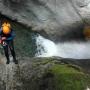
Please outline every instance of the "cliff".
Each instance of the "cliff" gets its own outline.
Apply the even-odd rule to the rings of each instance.
[[[44,36],[47,35],[48,37],[49,38],[54,41],[62,41],[67,40],[72,38],[77,40],[83,37],[83,24],[89,24],[89,13],[90,15],[89,8],[89,0],[56,0],[48,0],[50,1],[44,0],[11,0],[0,0],[0,12],[1,14],[6,16],[13,20],[15,20],[17,22],[24,24],[24,25],[32,28],[32,30],[36,31],[40,33]],[[69,36],[68,34],[69,32]]]

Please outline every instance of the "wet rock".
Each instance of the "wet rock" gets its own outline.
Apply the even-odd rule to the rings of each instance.
[[[54,83],[56,82],[55,79],[55,75],[58,75],[50,70],[52,69],[57,70],[52,66],[64,68],[65,70],[66,66],[68,68],[66,71],[70,69],[74,70],[75,68],[75,72],[77,72],[84,75],[83,70],[84,69],[81,69],[82,65],[82,61],[80,62],[77,61],[79,60],[68,59],[52,57],[53,58],[29,58],[25,57],[21,59],[22,58],[18,58],[19,62],[19,64],[14,64],[11,58],[10,64],[6,65],[6,60],[5,58],[1,56],[2,59],[0,61],[0,89],[3,90],[47,90],[45,89],[52,90],[56,90],[55,87],[57,87],[57,84],[59,85],[60,83]],[[74,78],[77,76],[74,76],[75,74],[71,77],[75,77]],[[84,66],[83,68],[86,70],[87,70]],[[82,81],[83,78],[79,79]],[[80,67],[76,65],[80,65],[81,67]],[[90,67],[88,68],[89,70],[90,68]],[[70,73],[69,77],[71,75]],[[89,79],[88,76],[87,79]],[[61,72],[56,72],[59,73]],[[61,81],[62,84],[63,82]],[[83,85],[85,86],[84,83]],[[65,66],[65,68],[63,67]],[[85,73],[87,73],[86,71]],[[67,76],[66,74],[65,76]],[[85,75],[84,77],[86,77]],[[65,83],[64,85],[66,85]],[[75,63],[76,62],[78,63]],[[59,79],[59,76],[58,77]]]
[[[54,41],[62,41],[67,40],[72,38],[77,40],[81,38],[83,38],[83,23],[87,23],[83,21],[85,21],[85,18],[89,19],[89,6],[89,0],[62,0],[48,0],[50,1],[44,0],[12,0],[0,0],[0,10],[1,14],[2,14],[8,17],[13,20],[17,20],[16,21],[30,27],[32,27],[32,30],[36,31],[42,34],[43,36],[45,33],[48,37],[49,38]],[[42,33],[44,30],[44,34],[43,34]],[[89,24],[89,20],[87,21]],[[69,34],[69,35],[67,34],[68,32]],[[65,39],[62,38],[66,37],[65,38]],[[88,5],[88,9],[87,7]]]

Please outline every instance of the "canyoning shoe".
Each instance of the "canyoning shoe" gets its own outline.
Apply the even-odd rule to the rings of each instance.
[[[16,60],[13,62],[16,64],[18,64],[18,61]]]

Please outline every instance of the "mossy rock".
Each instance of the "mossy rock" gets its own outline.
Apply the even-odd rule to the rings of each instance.
[[[86,90],[86,88],[90,86],[90,78],[89,74],[83,72],[83,68],[82,68],[79,66],[72,64],[74,65],[70,64],[67,64],[63,63],[62,65],[62,61],[55,63],[58,60],[50,59],[51,60],[47,59],[42,60],[44,59],[40,60],[33,60],[32,66],[34,67],[32,68],[37,68],[35,72],[37,72],[33,77],[32,79],[29,79],[24,82],[25,83],[24,88],[28,88],[27,89],[28,90]],[[45,69],[44,68],[48,63],[49,65],[50,66]],[[37,71],[41,70],[40,71],[40,72]],[[24,90],[26,90],[24,89],[22,89]]]
[[[52,81],[52,83],[50,83],[46,82],[49,84],[53,84],[49,86],[53,86],[53,89],[51,90],[85,90],[87,87],[88,86],[90,85],[90,79],[89,75],[87,75],[81,71],[77,70],[77,68],[71,67],[66,64],[60,65],[62,64],[56,64],[50,69],[49,69],[47,74],[45,75],[51,74],[53,76]],[[52,89],[47,89],[50,90]],[[44,90],[46,90],[45,88]]]

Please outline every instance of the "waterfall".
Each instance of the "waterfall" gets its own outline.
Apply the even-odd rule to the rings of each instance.
[[[84,59],[90,59],[90,42],[71,42],[57,43],[57,44],[52,41],[45,38],[39,35],[36,37],[37,52],[36,55],[38,57],[46,57],[57,56],[67,58]]]
[[[90,90],[90,88],[86,87],[88,88],[85,90]]]
[[[36,39],[37,51],[36,56],[41,57],[45,57],[56,56],[57,50],[55,43],[47,39],[46,39],[43,37],[39,35]]]

